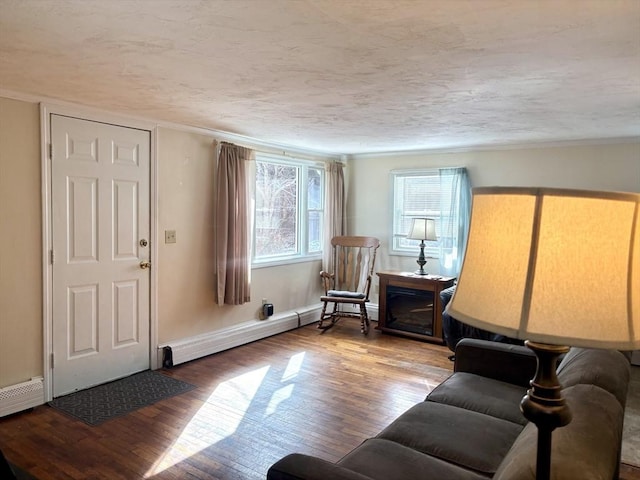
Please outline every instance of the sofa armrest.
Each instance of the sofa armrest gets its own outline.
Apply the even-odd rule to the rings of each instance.
[[[454,371],[470,373],[525,387],[529,386],[530,380],[534,377],[537,365],[536,355],[526,346],[506,344],[484,340],[465,338],[456,344]]]
[[[325,480],[329,479],[336,480],[372,480],[371,478],[328,461],[308,455],[297,453],[293,453],[284,457],[270,467],[267,473],[267,480]]]

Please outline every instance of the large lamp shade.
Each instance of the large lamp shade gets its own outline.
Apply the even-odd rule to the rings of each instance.
[[[448,314],[465,323],[510,337],[550,344],[628,350],[640,348],[640,194],[542,188],[494,188],[474,188],[470,228],[464,261],[454,296],[448,307]]]

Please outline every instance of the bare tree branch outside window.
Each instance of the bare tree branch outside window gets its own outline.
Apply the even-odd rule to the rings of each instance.
[[[257,257],[287,254],[297,252],[298,226],[298,196],[299,170],[296,166],[283,165],[275,163],[256,162],[256,180],[255,253]]]
[[[259,263],[322,255],[322,248],[324,207],[324,166],[311,164],[288,159],[280,161],[266,157],[256,158],[254,243],[253,260]]]

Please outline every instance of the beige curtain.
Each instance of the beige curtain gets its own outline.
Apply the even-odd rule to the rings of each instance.
[[[251,149],[224,142],[222,142],[219,149],[217,173],[215,236],[217,287],[217,304],[239,305],[250,301],[250,263],[249,196],[247,182],[247,161],[252,160],[254,153]]]
[[[331,272],[333,267],[331,264],[332,258],[331,240],[334,236],[345,235],[346,231],[345,196],[344,169],[342,163],[336,162],[332,162],[327,165],[325,181],[326,189],[324,211],[324,237],[323,260],[323,270]]]

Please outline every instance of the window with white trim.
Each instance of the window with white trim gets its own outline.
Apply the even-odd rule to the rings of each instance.
[[[324,164],[262,154],[256,154],[255,191],[252,263],[256,265],[271,263],[288,263],[294,261],[320,257],[322,253],[322,238],[324,198]]]
[[[425,255],[436,258],[440,255],[440,246],[449,242],[442,234],[442,225],[446,224],[451,207],[452,190],[454,186],[454,176],[444,175],[437,169],[423,170],[399,170],[391,172],[393,202],[391,254],[402,255],[416,255],[420,244],[420,240],[412,240],[405,238],[410,230],[413,218],[432,218],[436,220],[436,234],[439,241],[425,241]]]

